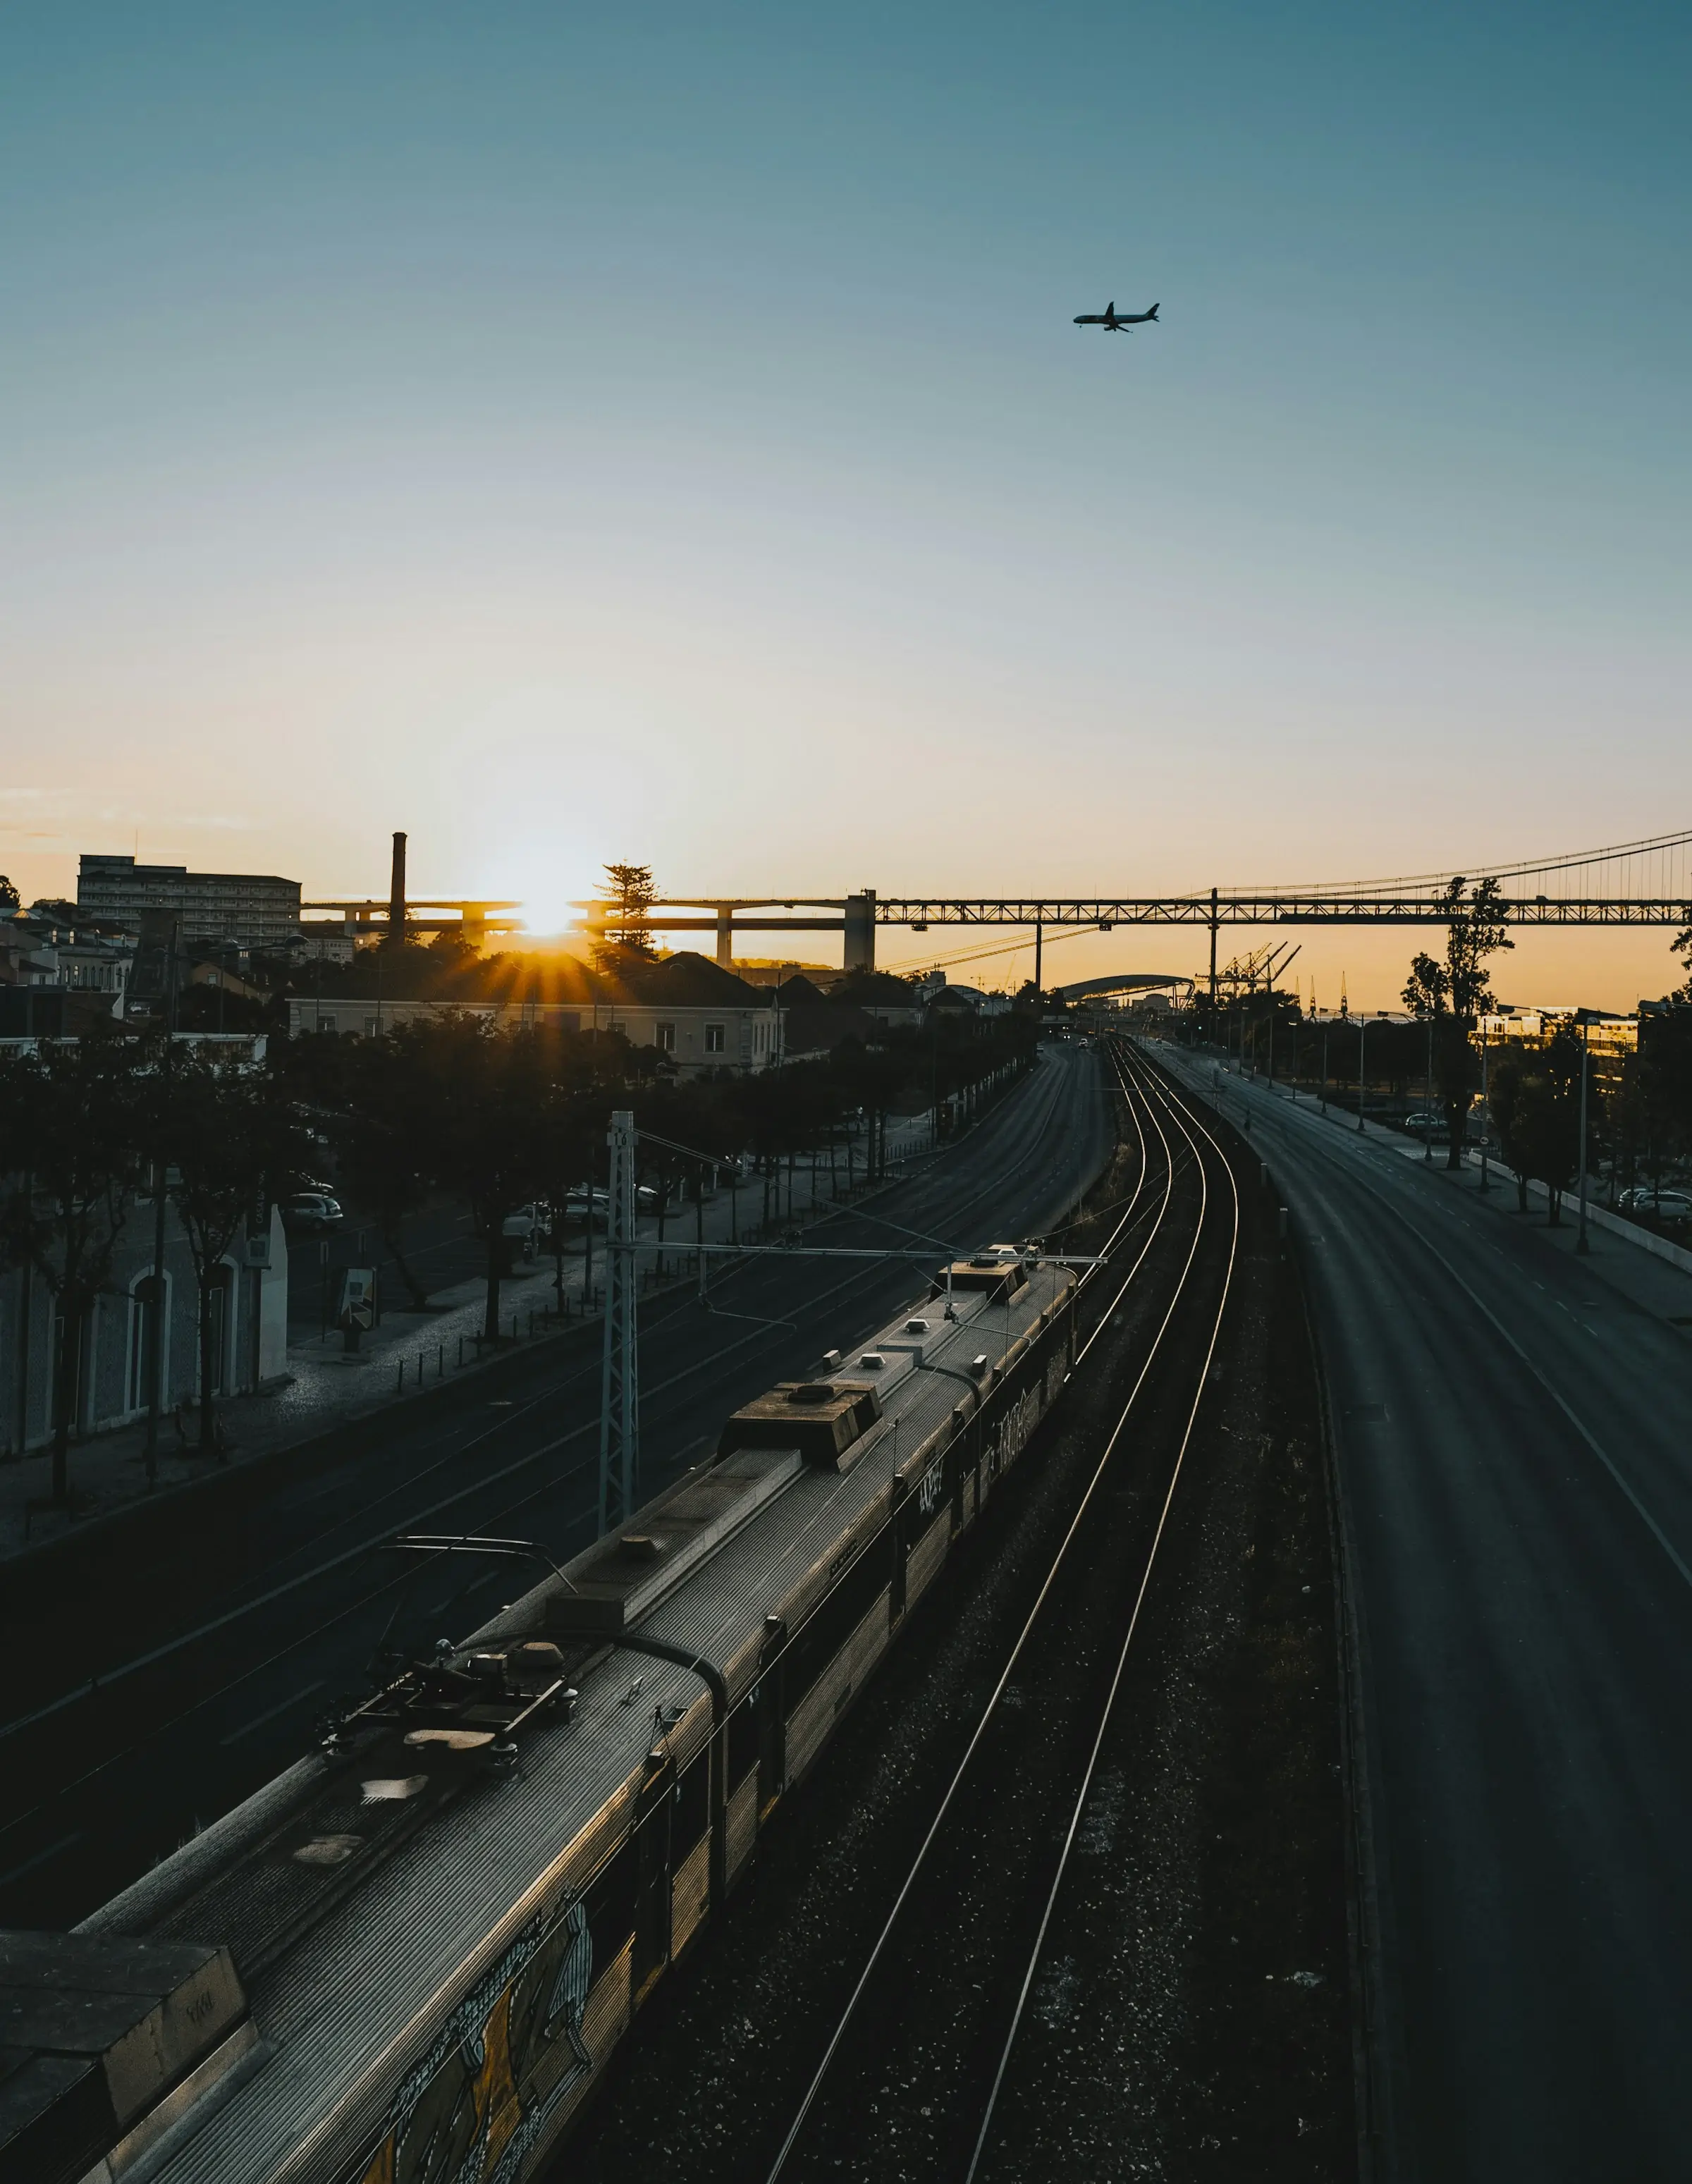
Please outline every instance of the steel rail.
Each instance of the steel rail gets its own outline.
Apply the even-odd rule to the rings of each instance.
[[[345,1566],[392,1543],[393,1526],[389,1524],[342,1551],[239,1602],[230,1609],[86,1680],[28,1713],[0,1723],[0,1742],[111,1686]],[[598,1377],[597,1360],[558,1381],[503,1418],[380,1492],[373,1507],[392,1501],[557,1398],[573,1385]],[[553,1438],[415,1513],[407,1521],[413,1524],[434,1517],[597,1429],[592,1422]],[[864,1255],[876,1263],[818,1293],[811,1307],[830,1303],[888,1262],[885,1251]],[[697,1366],[688,1366],[651,1387],[648,1396],[658,1398],[697,1377]],[[717,1360],[759,1340],[749,1334],[720,1349]],[[297,1555],[337,1528],[337,1523],[301,1541],[293,1551]],[[833,1218],[857,1218],[860,1210],[850,1206],[831,1212],[817,1227]],[[204,1705],[255,1671],[248,1670],[198,1702]],[[963,1203],[966,1212],[995,1187],[988,1184]],[[526,1504],[526,1497],[493,1513],[502,1516]],[[692,1306],[691,1294],[677,1301],[677,1312]],[[1042,1134],[1050,1117],[1043,1112],[1036,1129]],[[678,1256],[696,1247],[677,1245]],[[0,1819],[0,1836],[12,1823]],[[1047,1106],[1055,1105],[1056,1087]]]
[[[1212,1147],[1228,1180],[1233,1204],[1227,1263],[1191,1402],[1110,1683],[1103,1706],[989,2092],[964,2184],[975,2184],[1000,2095],[1109,1729],[1188,1451],[1231,1295],[1238,1250],[1239,1190],[1232,1165],[1216,1139],[1191,1109],[1154,1078],[1152,1086],[1190,1144],[1194,1142],[1187,1125],[1190,1122]]]
[[[1184,1294],[1204,1229],[1209,1193],[1200,1160],[1201,1198],[1188,1252],[1160,1325],[1102,1453],[1079,1500],[1044,1580],[842,2012],[767,2175],[765,2184],[778,2183],[870,1983],[988,1730],[1085,1518]],[[1166,1152],[1166,1184],[1158,1217],[1133,1267],[1117,1289],[1087,1346],[1090,1349],[1112,1308],[1134,1278],[1160,1229],[1173,1199],[1174,1153],[1148,1099],[1145,1111]],[[1111,1057],[1125,1089],[1128,1084],[1119,1053],[1112,1047]],[[1132,1218],[1132,1204],[1117,1228]]]
[[[0,1819],[0,1843],[113,1769],[136,1758],[193,1717],[321,1636],[324,1631],[373,1606],[408,1579],[391,1576],[213,1688],[53,1789],[30,1807]],[[392,1544],[392,1526],[209,1621],[78,1685],[33,1712],[0,1726],[0,1741],[106,1692],[112,1685],[346,1565]],[[430,1518],[598,1430],[592,1421],[550,1440],[417,1512],[410,1522]],[[487,1513],[483,1522],[498,1522],[557,1490],[559,1485],[593,1469],[591,1458]],[[812,1306],[830,1303],[871,1279],[878,1268],[865,1266],[819,1294]],[[558,1394],[556,1386],[464,1446],[473,1447]],[[378,1497],[386,1501],[465,1451],[462,1446]],[[1057,1105],[1060,1087],[1054,1085],[1033,1124],[1036,1137],[1044,1135]],[[659,1384],[651,1394],[664,1395],[694,1379],[697,1368],[689,1367]],[[491,1572],[454,1590],[448,1602],[454,1605],[498,1573]],[[998,1187],[989,1182],[963,1203],[967,1210]],[[759,1336],[750,1334],[726,1346],[728,1351],[754,1343]],[[824,1217],[853,1218],[859,1210],[849,1206]],[[1129,1217],[1125,1214],[1109,1240],[1113,1242]],[[1099,1268],[1089,1268],[1078,1288]]]

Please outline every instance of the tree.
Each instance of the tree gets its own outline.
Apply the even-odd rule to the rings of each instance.
[[[1635,1135],[1644,1134],[1648,1170],[1660,1191],[1665,1159],[1692,1150],[1692,1004],[1676,996],[1667,1004],[1640,1011],[1639,1043],[1627,1083],[1628,1106]]]
[[[604,974],[613,975],[650,963],[655,952],[646,918],[658,896],[650,866],[609,862],[605,866],[604,895],[611,913],[606,921],[604,942],[595,949],[595,965]]]
[[[181,1055],[174,1046],[159,1083],[163,1110],[162,1139],[176,1179],[170,1185],[193,1265],[197,1289],[201,1451],[211,1454],[218,1444],[215,1422],[217,1297],[225,1289],[224,1268],[237,1233],[253,1217],[261,1217],[276,1182],[304,1156],[298,1125],[270,1077],[199,1054]]]
[[[1527,1183],[1530,1178],[1545,1184],[1548,1195],[1548,1225],[1560,1225],[1561,1196],[1578,1173],[1580,1157],[1579,1090],[1583,1059],[1581,1039],[1572,1023],[1564,1022],[1536,1055],[1514,1050],[1500,1058],[1493,1077],[1492,1110],[1506,1162],[1517,1174],[1519,1211],[1528,1212]]]
[[[334,1132],[342,1179],[353,1198],[370,1212],[415,1307],[426,1306],[429,1292],[415,1274],[401,1248],[404,1223],[426,1203],[443,1123],[438,1110],[439,1082],[426,1066],[426,1026],[408,1023],[385,1037],[345,1043],[350,1049],[350,1080]]]
[[[134,1045],[111,1033],[66,1042],[42,1042],[32,1054],[0,1058],[0,1113],[7,1117],[7,1160],[13,1172],[0,1216],[12,1253],[34,1268],[53,1295],[56,1306],[52,1370],[53,1406],[52,1493],[57,1504],[70,1499],[68,1456],[83,1333],[109,1279],[114,1253],[125,1224],[145,1135]]]
[[[1448,932],[1444,961],[1418,951],[1402,994],[1405,1006],[1421,1020],[1432,1019],[1435,1084],[1446,1117],[1449,1168],[1460,1167],[1466,1120],[1479,1076],[1472,1040],[1478,1017],[1494,1006],[1485,967],[1489,956],[1514,948],[1503,920],[1503,905],[1496,878],[1482,879],[1470,895],[1466,878],[1453,878],[1439,901]]]
[[[454,1016],[415,1026],[415,1054],[431,1083],[426,1095],[437,1120],[439,1143],[437,1171],[442,1181],[463,1194],[485,1244],[487,1290],[484,1334],[488,1340],[498,1340],[501,1285],[509,1270],[512,1240],[504,1234],[504,1221],[546,1190],[553,1164],[548,1121],[548,1041],[535,1031],[493,1032],[471,1017]]]
[[[20,908],[20,896],[16,887],[8,876],[0,873],[0,914],[14,912]]]

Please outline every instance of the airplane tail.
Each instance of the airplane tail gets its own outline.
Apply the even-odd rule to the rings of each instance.
[[[1155,302],[1149,309],[1147,316],[1151,320],[1157,321],[1160,307]]]
[[[1112,317],[1115,314],[1114,299],[1107,304],[1106,317]]]

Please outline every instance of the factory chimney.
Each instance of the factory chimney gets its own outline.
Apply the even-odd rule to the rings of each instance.
[[[407,834],[396,829],[392,835],[391,882],[387,939],[392,945],[402,944],[406,936],[406,855]]]

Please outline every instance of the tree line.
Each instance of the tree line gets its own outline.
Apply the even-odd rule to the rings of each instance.
[[[1355,1084],[1363,1070],[1403,1089],[1432,1077],[1432,1095],[1444,1112],[1450,1167],[1461,1165],[1466,1123],[1485,1081],[1487,1105],[1504,1160],[1515,1173],[1523,1212],[1530,1180],[1545,1186],[1551,1223],[1559,1220],[1561,1198],[1580,1173],[1583,1039],[1574,1022],[1564,1020],[1540,1047],[1503,1040],[1483,1055],[1479,1019],[1497,1011],[1489,968],[1493,957],[1512,948],[1496,879],[1450,881],[1439,905],[1446,936],[1443,953],[1416,952],[1401,996],[1411,1022],[1370,1022],[1360,1038],[1334,1035],[1357,1028],[1343,1017],[1319,1025],[1303,1018],[1296,995],[1265,989],[1238,997],[1215,1011],[1199,996],[1195,1011],[1200,1037],[1230,1045],[1290,1074],[1301,1059],[1307,1073],[1314,1041],[1326,1039],[1324,1081]],[[1657,1180],[1677,1162],[1692,1159],[1692,928],[1672,944],[1688,976],[1667,999],[1642,1011],[1636,1050],[1587,1071],[1588,1173],[1607,1157],[1613,1174]]]
[[[332,1159],[336,1187],[370,1215],[419,1302],[424,1295],[404,1255],[407,1220],[441,1194],[463,1203],[486,1250],[487,1335],[498,1339],[500,1283],[509,1269],[505,1219],[536,1200],[562,1208],[569,1196],[606,1180],[605,1136],[613,1109],[632,1108],[638,1128],[671,1145],[642,1144],[643,1178],[655,1189],[660,1219],[678,1193],[697,1186],[699,1163],[676,1145],[764,1178],[765,1204],[782,1159],[838,1150],[871,1181],[885,1168],[888,1119],[893,1112],[967,1110],[989,1078],[1032,1060],[1037,1027],[1027,1015],[894,1031],[767,1072],[677,1079],[656,1049],[634,1049],[622,1034],[543,1027],[496,1030],[474,1017],[448,1013],[361,1039],[318,1033],[270,1039],[263,1063],[240,1065],[189,1039],[114,1030],[0,1054],[0,1111],[7,1123],[0,1168],[0,1251],[40,1278],[56,1303],[52,1387],[53,1496],[66,1499],[79,1329],[112,1284],[115,1254],[166,1193],[192,1260],[197,1290],[202,1448],[214,1448],[214,1295],[237,1239]]]

